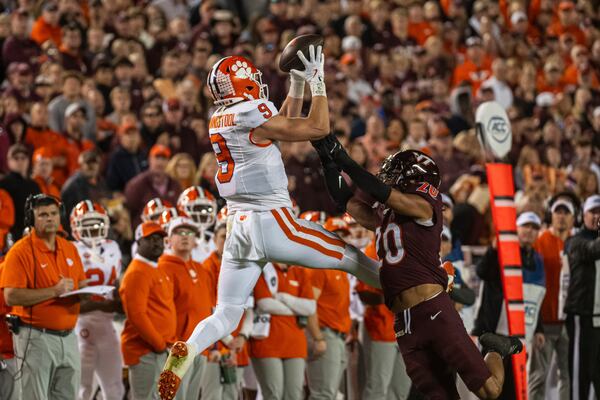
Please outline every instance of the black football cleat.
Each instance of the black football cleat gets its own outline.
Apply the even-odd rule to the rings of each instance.
[[[485,353],[492,352],[498,353],[502,358],[522,352],[523,346],[519,338],[512,336],[508,336],[492,333],[485,333],[479,337],[479,341],[483,348]]]

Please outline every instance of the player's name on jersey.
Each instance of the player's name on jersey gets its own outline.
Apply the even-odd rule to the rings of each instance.
[[[216,115],[211,118],[209,125],[209,129],[216,129],[228,127],[232,126],[236,126],[234,120],[235,114],[224,114],[222,115]]]

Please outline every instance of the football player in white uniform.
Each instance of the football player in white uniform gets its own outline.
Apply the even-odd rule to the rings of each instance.
[[[99,383],[105,400],[122,400],[124,393],[122,378],[123,361],[120,349],[120,343],[113,325],[114,312],[120,307],[116,289],[108,300],[90,298],[82,300],[81,311],[76,327],[81,359],[81,372],[80,399],[84,400],[93,399],[94,375]],[[88,280],[88,286],[99,285],[116,285],[121,271],[121,253],[117,243],[107,238],[109,227],[109,218],[104,208],[98,204],[88,200],[84,200],[77,204],[71,212],[70,222],[76,246]]]
[[[179,210],[195,222],[199,230],[196,246],[192,252],[191,256],[193,261],[201,263],[216,249],[212,237],[212,233],[207,230],[215,224],[217,213],[217,205],[214,196],[209,192],[200,186],[191,186],[182,192],[178,199],[177,206]]]
[[[260,71],[246,58],[239,56],[227,56],[216,63],[207,77],[207,85],[217,107],[209,122],[209,134],[218,163],[216,182],[220,195],[226,199],[228,208],[227,235],[218,283],[218,302],[214,313],[198,324],[187,342],[177,342],[173,345],[159,381],[159,393],[163,399],[173,399],[182,377],[197,354],[233,331],[238,325],[244,311],[244,306],[262,272],[262,267],[270,261],[316,268],[332,268],[350,272],[371,285],[380,287],[378,276],[378,263],[366,256],[353,246],[347,244],[336,235],[309,221],[298,219],[292,215],[287,178],[277,141],[293,142],[320,139],[327,135],[330,129],[329,114],[324,78],[324,57],[321,47],[310,46],[308,59],[298,50],[298,56],[305,67],[304,71],[292,70],[290,91],[280,111],[267,98],[267,87],[262,83]],[[305,81],[310,86],[312,101],[308,117],[299,117],[302,105]]]

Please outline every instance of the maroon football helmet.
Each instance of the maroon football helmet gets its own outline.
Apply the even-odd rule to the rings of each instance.
[[[441,182],[439,170],[434,160],[426,154],[422,152],[414,150],[407,150],[401,151],[389,156],[385,159],[377,176],[383,183],[396,187],[402,190],[410,183],[421,182],[427,182],[438,189]]]

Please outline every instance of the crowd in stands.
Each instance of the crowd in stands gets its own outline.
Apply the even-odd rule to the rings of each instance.
[[[324,36],[325,72],[332,130],[354,160],[375,174],[385,157],[399,150],[416,149],[433,156],[442,174],[440,192],[445,196],[447,231],[445,237],[452,245],[446,259],[464,261],[464,281],[477,285],[486,278],[473,266],[496,245],[485,169],[486,155],[482,150],[475,130],[475,114],[478,104],[494,100],[507,110],[513,134],[512,150],[503,161],[513,166],[517,214],[532,212],[523,224],[537,227],[531,242],[521,244],[544,260],[546,293],[540,321],[555,339],[553,346],[558,349],[561,398],[569,398],[565,346],[569,347],[562,316],[559,318],[561,258],[550,243],[545,231],[560,236],[560,245],[584,223],[580,215],[594,209],[585,201],[600,192],[600,7],[592,0],[265,0],[240,2],[231,0],[5,0],[0,3],[0,247],[4,255],[24,235],[24,209],[29,194],[44,193],[62,199],[67,217],[77,202],[91,199],[107,209],[111,225],[110,237],[116,240],[123,254],[122,266],[127,266],[131,258],[134,233],[148,201],[158,198],[175,204],[182,191],[197,184],[215,196],[219,209],[225,206],[214,181],[217,165],[208,133],[208,122],[214,109],[205,81],[214,63],[225,55],[245,55],[262,71],[262,79],[269,86],[269,97],[278,107],[285,99],[290,78],[278,69],[278,58],[286,43],[299,34],[318,33]],[[289,181],[289,190],[300,211],[321,211],[335,216],[336,208],[330,200],[321,174],[320,160],[308,142],[280,144]],[[544,371],[535,376],[543,387],[550,362],[542,363]],[[348,379],[349,392],[358,390],[360,379]],[[465,317],[465,324],[473,328],[474,315]],[[306,90],[305,113],[311,96]],[[261,296],[269,296],[266,287],[260,288]],[[67,219],[62,222],[66,231],[71,230]],[[561,338],[567,341],[562,347],[556,344]],[[364,301],[367,310],[376,306]]]

